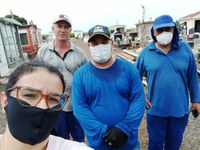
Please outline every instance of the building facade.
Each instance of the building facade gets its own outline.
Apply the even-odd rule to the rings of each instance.
[[[36,53],[38,50],[40,46],[41,48],[42,43],[42,39],[41,30],[36,27],[38,26],[34,25],[22,25],[24,26],[19,26],[19,31],[21,43],[22,49],[24,53]]]
[[[11,18],[0,18],[0,76],[6,76],[10,69],[14,68],[24,62],[23,53],[22,54],[21,44],[19,36],[18,27],[22,24]]]
[[[180,25],[184,24],[186,27],[186,33],[187,35],[191,34],[195,32],[200,32],[200,11],[196,12],[192,14],[190,14],[179,19],[178,21],[180,24]]]

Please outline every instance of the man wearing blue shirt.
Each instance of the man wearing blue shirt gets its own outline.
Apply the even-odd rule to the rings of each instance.
[[[166,150],[178,150],[180,147],[185,129],[188,122],[189,112],[196,109],[200,114],[200,105],[199,88],[196,64],[193,54],[188,44],[183,42],[179,41],[179,37],[178,33],[177,28],[171,16],[167,15],[162,15],[155,19],[151,32],[153,40],[150,44],[145,47],[140,54],[136,62],[136,66],[138,69],[141,76],[145,73],[148,86],[148,93],[146,98],[147,116],[147,125],[149,141],[148,146],[148,150],[163,150],[163,148]],[[190,95],[191,107],[189,111],[189,97]]]
[[[91,52],[92,60],[81,67],[75,72],[73,80],[72,91],[72,100],[74,108],[74,113],[84,130],[90,146],[96,150],[139,150],[138,137],[138,129],[142,119],[145,108],[145,100],[143,87],[137,68],[131,63],[124,60],[112,57],[112,44],[113,42],[110,37],[110,33],[108,27],[100,25],[97,25],[90,29],[88,34],[89,34],[88,44]]]

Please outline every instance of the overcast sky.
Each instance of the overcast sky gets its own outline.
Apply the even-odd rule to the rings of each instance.
[[[0,7],[0,17],[4,17],[5,15],[10,14],[10,9],[14,14],[25,18],[28,22],[32,20],[37,27],[42,29],[42,34],[46,34],[51,31],[52,21],[57,14],[63,13],[67,15],[71,18],[72,22],[72,30],[81,30],[85,32],[91,27],[98,24],[109,26],[113,25],[118,24],[126,25],[127,28],[133,28],[138,21],[142,20],[143,12],[142,4],[145,8],[145,22],[150,20],[151,17],[153,21],[157,16],[164,14],[170,14],[174,19],[174,21],[189,14],[194,13],[200,10],[200,0],[98,0],[100,1],[94,0],[1,0]]]

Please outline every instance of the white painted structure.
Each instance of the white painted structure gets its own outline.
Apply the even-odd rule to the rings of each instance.
[[[192,14],[186,15],[188,16],[183,17],[178,20],[180,24],[186,23],[187,27],[187,34],[186,32],[187,36],[189,34],[189,30],[194,29],[194,33],[195,31],[196,30],[200,30],[200,24],[199,26],[200,23],[200,11]],[[198,21],[199,23],[197,23]],[[196,29],[195,28],[196,26]]]
[[[23,56],[20,41],[19,39],[18,26],[21,25],[20,23],[13,19],[7,18],[0,18],[0,76],[4,76],[8,74],[9,70],[10,69],[14,68],[23,62]]]
[[[6,55],[4,49],[3,40],[2,42],[2,37],[0,34],[0,76],[5,76],[5,75],[9,68],[8,69],[8,64],[6,59]]]
[[[77,30],[76,30],[73,32],[75,36],[75,38],[82,39],[83,39],[83,31]]]
[[[148,40],[151,39],[151,29],[153,25],[153,21],[148,21],[144,22],[140,22],[136,24],[136,30],[138,33],[138,40],[140,41],[142,37],[143,37]]]

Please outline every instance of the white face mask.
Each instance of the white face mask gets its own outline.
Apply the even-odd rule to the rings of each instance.
[[[111,44],[99,44],[99,45],[92,47],[90,47],[90,49],[91,55],[93,60],[99,63],[104,63],[106,62],[111,58],[112,54],[112,49]]]
[[[156,38],[159,44],[163,45],[167,45],[168,44],[172,41],[173,35],[173,33],[171,32],[164,32],[166,31],[163,32],[160,34],[156,36]]]

